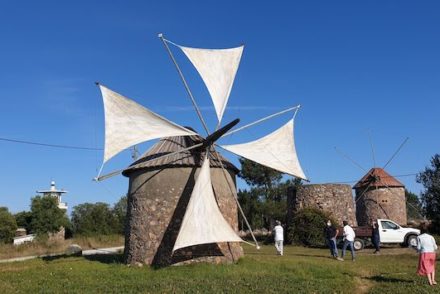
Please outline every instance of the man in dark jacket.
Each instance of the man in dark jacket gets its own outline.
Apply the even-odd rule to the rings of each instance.
[[[371,239],[373,244],[375,248],[374,254],[379,254],[380,252],[380,238],[379,229],[378,225],[376,221],[373,221],[372,235]]]
[[[324,234],[332,256],[335,258],[338,258],[338,252],[336,244],[336,238],[339,232],[332,224],[330,220],[328,220],[324,229]]]

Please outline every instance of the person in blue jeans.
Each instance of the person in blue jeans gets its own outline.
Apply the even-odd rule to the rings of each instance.
[[[355,233],[352,227],[348,225],[348,221],[343,221],[343,230],[344,242],[342,250],[342,258],[338,258],[338,260],[343,261],[344,259],[345,253],[348,246],[350,247],[352,257],[352,261],[355,261],[355,253],[353,244],[354,242],[355,237]]]
[[[336,243],[336,238],[339,232],[338,229],[333,226],[330,220],[328,220],[324,229],[324,234],[332,256],[332,257],[337,258],[338,258],[338,253]]]
[[[376,221],[373,221],[372,234],[372,235],[371,239],[373,244],[375,248],[374,254],[379,254],[380,252],[380,236],[379,229],[378,225]]]

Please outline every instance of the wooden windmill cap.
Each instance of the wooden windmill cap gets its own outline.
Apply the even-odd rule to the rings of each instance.
[[[140,158],[123,171],[122,175],[127,176],[134,171],[141,169],[154,170],[166,168],[191,167],[201,167],[203,159],[205,155],[205,149],[197,148],[167,156],[163,156],[195,145],[203,142],[203,138],[197,134],[192,136],[185,136],[169,137],[163,138],[154,145]],[[239,170],[219,153],[215,151],[211,146],[209,154],[210,166],[214,168],[221,168],[221,166],[238,174]],[[217,158],[217,153],[222,163],[221,165]]]
[[[404,187],[404,185],[395,178],[387,173],[384,169],[380,168],[372,168],[370,171],[355,184],[353,188],[356,189],[360,188],[364,188],[368,186],[375,187]]]

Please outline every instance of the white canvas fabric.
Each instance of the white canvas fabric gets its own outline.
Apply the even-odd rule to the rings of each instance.
[[[226,49],[204,49],[179,46],[195,67],[199,73],[207,87],[213,101],[219,123],[221,120],[228,101],[235,77],[241,58],[244,46]]]
[[[195,245],[222,242],[240,242],[242,240],[230,225],[224,218],[216,202],[212,186],[209,163],[209,159],[205,155],[205,158],[197,179],[181,225],[177,239],[172,251],[182,248]]]
[[[221,145],[222,148],[253,161],[279,171],[303,179],[307,179],[300,165],[296,152],[294,141],[294,123],[292,118],[290,121],[280,128],[267,136],[251,142],[241,144],[229,145]]]
[[[103,97],[105,117],[105,138],[104,163],[121,151],[131,146],[148,140],[171,136],[179,136],[194,135],[195,133],[164,118],[133,101],[99,84]]]

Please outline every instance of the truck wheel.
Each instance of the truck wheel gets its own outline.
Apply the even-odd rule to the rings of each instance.
[[[353,245],[355,250],[358,251],[363,249],[364,247],[364,241],[361,239],[356,238],[354,241]]]
[[[406,239],[406,245],[411,248],[412,247],[417,247],[417,236],[415,235],[409,235]]]

